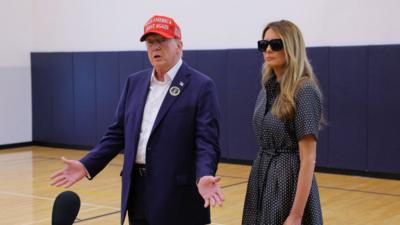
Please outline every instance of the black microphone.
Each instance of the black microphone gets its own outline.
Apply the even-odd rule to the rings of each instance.
[[[74,192],[70,191],[66,191],[61,193],[56,197],[53,207],[52,216],[52,225],[71,225],[74,223],[75,219],[76,218],[80,208],[80,199],[78,195]]]

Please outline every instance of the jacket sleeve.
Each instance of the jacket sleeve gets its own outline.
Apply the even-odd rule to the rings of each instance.
[[[199,96],[197,107],[195,136],[196,152],[196,176],[197,180],[203,176],[210,175],[215,175],[220,155],[219,137],[220,133],[220,110],[215,85],[212,80],[207,80],[201,89]]]
[[[129,89],[129,79],[126,83],[120,98],[114,117],[112,124],[108,128],[105,134],[100,141],[87,155],[80,159],[80,160],[90,174],[90,178],[94,178],[120,151],[124,148],[124,127],[125,107],[128,93]]]

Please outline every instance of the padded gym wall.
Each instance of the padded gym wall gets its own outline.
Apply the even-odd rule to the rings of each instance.
[[[323,128],[319,137],[317,165],[325,167],[361,171],[400,173],[400,165],[396,162],[400,155],[400,144],[396,141],[399,134],[397,128],[400,124],[395,118],[400,114],[400,96],[397,91],[400,84],[400,66],[397,62],[400,57],[400,46],[396,45],[380,46],[316,47],[307,49],[309,57],[322,88],[327,126]],[[142,51],[126,52],[47,53],[32,53],[32,61],[34,141],[70,145],[93,146],[101,137],[110,123],[124,82],[131,73],[149,67],[146,53]],[[222,114],[221,134],[222,156],[227,159],[240,160],[253,160],[258,149],[251,126],[253,109],[256,96],[261,87],[260,81],[261,75],[262,56],[254,49],[228,49],[226,50],[192,50],[184,52],[184,60],[211,77],[217,85]]]

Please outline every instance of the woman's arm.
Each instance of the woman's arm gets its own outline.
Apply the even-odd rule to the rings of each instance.
[[[296,192],[295,197],[292,208],[289,215],[284,224],[284,225],[301,224],[301,222],[310,191],[314,172],[316,156],[316,138],[312,135],[307,135],[298,142],[299,146],[300,156],[300,169],[297,184]]]

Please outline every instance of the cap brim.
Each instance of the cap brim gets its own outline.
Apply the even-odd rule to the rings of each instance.
[[[153,34],[157,34],[169,39],[175,38],[175,37],[167,33],[160,31],[153,31],[155,30],[148,32],[142,35],[141,39],[140,37],[140,42],[141,42],[145,41],[148,35]]]

